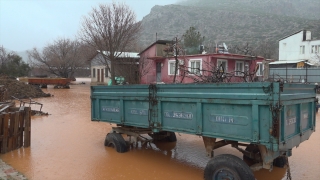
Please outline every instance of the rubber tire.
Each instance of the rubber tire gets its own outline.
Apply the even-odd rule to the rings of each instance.
[[[172,142],[176,142],[177,140],[176,136],[174,132],[164,131],[160,131],[162,132],[154,133],[148,133],[148,135],[156,141],[163,141]],[[165,136],[168,132],[169,134],[169,135],[165,137],[161,137],[161,136]]]
[[[273,165],[273,166],[281,168],[284,168],[287,163],[287,158],[284,156],[281,156],[277,157],[275,160],[274,158]]]
[[[255,178],[252,171],[246,163],[241,159],[233,155],[229,154],[224,154],[216,156],[210,160],[205,168],[204,173],[204,179],[206,180],[210,180],[214,179],[217,175],[222,173],[225,171],[229,174],[227,175],[233,176],[233,179],[240,180],[255,180]]]
[[[259,148],[256,146],[252,144],[251,144],[247,146],[245,150],[249,152],[253,152],[255,154],[260,152]],[[244,154],[243,156],[243,160],[245,160],[255,162],[257,163],[258,162],[253,159],[249,157]]]
[[[171,142],[176,142],[177,140],[176,136],[174,132],[169,132],[168,131],[169,135],[170,136],[166,137],[166,141]]]
[[[128,150],[127,144],[126,143],[124,139],[121,134],[117,133],[108,133],[105,140],[104,145],[109,147],[113,147],[115,148],[117,152],[122,153],[127,152]]]

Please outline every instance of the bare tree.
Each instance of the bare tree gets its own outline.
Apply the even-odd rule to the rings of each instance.
[[[235,45],[234,47],[230,48],[229,52],[232,53],[238,54],[249,55],[254,56],[256,55],[254,50],[253,47],[252,48],[248,42],[242,45]]]
[[[87,65],[87,60],[86,55],[91,54],[87,52],[88,48],[84,45],[77,41],[73,41],[69,39],[58,39],[53,43],[46,46],[41,52],[36,48],[28,52],[30,64],[35,68],[40,69],[46,73],[55,75],[60,77],[69,78],[73,78],[74,72],[78,69],[83,67]]]
[[[318,52],[317,52],[310,58],[310,62],[316,65],[316,66],[320,66],[320,53]]]
[[[179,63],[179,59],[183,61],[185,52],[184,51],[181,41],[181,39],[178,39],[176,36],[172,41],[172,43],[169,43],[167,47],[166,47],[164,51],[166,52],[166,56],[174,56],[175,60],[175,68],[173,82],[174,83],[178,82],[176,80],[178,75],[177,73],[180,67]]]
[[[139,82],[140,83],[141,78],[148,74],[153,66],[153,62],[155,61],[148,59],[148,57],[141,56],[139,60],[139,68],[137,78],[138,76]]]
[[[256,54],[263,57],[267,59],[272,59],[276,57],[277,56],[276,53],[277,46],[273,43],[271,42],[265,41],[260,43],[259,43],[256,49],[254,50],[255,54]]]
[[[93,8],[91,12],[83,20],[81,28],[79,35],[81,40],[89,44],[99,52],[103,58],[103,63],[111,73],[112,82],[115,82],[115,72],[116,60],[128,47],[132,47],[136,40],[141,28],[141,23],[136,21],[136,16],[134,12],[126,5],[122,3],[117,3],[113,2],[112,4],[100,4],[98,8]]]

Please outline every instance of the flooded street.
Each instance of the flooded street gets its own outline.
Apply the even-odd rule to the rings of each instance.
[[[105,147],[104,142],[105,136],[111,129],[111,124],[100,122],[92,122],[90,111],[90,88],[88,79],[78,79],[78,81],[86,81],[86,85],[72,85],[70,89],[55,89],[51,86],[43,91],[55,96],[48,98],[33,99],[36,101],[44,104],[42,111],[50,113],[50,116],[32,116],[31,129],[31,147],[19,149],[0,156],[1,159],[23,174],[31,180],[56,179],[102,179],[129,180],[154,179],[182,179],[199,180],[203,179],[203,170],[209,160],[206,154],[202,139],[197,136],[182,134],[177,134],[177,143],[161,143],[145,145],[130,149],[127,153],[119,154],[113,148]],[[299,180],[303,179],[314,180],[319,179],[320,175],[320,155],[319,151],[320,147],[320,121],[319,123],[320,115],[317,115],[317,128],[309,140],[301,144],[298,148],[293,148],[292,155],[289,159],[291,170],[293,180]],[[274,168],[272,172],[265,170],[261,170],[255,173],[255,177],[259,180],[269,180],[286,179],[286,168]],[[242,154],[229,146],[215,150],[215,155],[226,153],[230,153],[242,157]],[[35,106],[32,108],[37,110],[40,108]]]

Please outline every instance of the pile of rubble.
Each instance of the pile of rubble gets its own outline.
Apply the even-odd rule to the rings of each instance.
[[[35,98],[45,97],[49,97],[52,95],[43,92],[40,87],[27,84],[19,81],[14,78],[12,78],[5,76],[0,76],[0,94],[3,94],[1,98],[0,96],[0,102],[1,102],[16,98],[20,99]]]

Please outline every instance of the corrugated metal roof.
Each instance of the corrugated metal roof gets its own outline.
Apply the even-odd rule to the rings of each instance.
[[[310,65],[314,65],[308,62],[306,62],[305,61],[307,60],[286,60],[288,61],[281,60],[283,61],[279,60],[281,61],[277,61],[269,63],[269,64],[273,65],[274,64],[293,64],[301,62],[304,62],[307,64]]]
[[[125,57],[136,58],[140,58],[139,54],[138,56],[139,53],[135,52],[123,52],[117,57],[123,57],[121,58]],[[109,51],[103,51],[104,54],[107,54],[105,53]],[[116,54],[119,53],[121,52],[116,52]],[[99,50],[98,51],[99,53]]]

